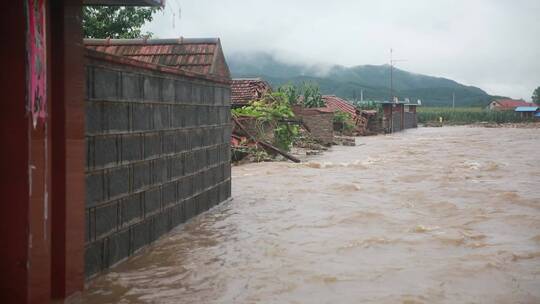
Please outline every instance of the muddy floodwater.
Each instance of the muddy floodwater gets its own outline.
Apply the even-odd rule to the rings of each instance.
[[[322,155],[313,157],[300,164],[281,162],[242,165],[233,168],[233,199],[184,224],[140,254],[90,282],[82,303],[540,303],[540,129],[446,127],[442,128],[422,128],[392,135],[357,138],[357,147],[336,146]]]

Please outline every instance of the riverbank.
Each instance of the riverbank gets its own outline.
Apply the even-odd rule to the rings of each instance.
[[[538,283],[540,259],[540,168],[536,165],[540,142],[539,130],[522,128],[481,128],[463,126],[413,129],[390,135],[357,138],[358,147],[335,146],[324,154],[312,156],[304,163],[277,162],[253,163],[233,168],[233,201],[221,205],[188,222],[157,242],[143,253],[114,268],[107,274],[93,280],[83,298],[83,303],[297,303],[536,303],[540,302]]]

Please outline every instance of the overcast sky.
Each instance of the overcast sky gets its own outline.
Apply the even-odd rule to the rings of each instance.
[[[159,38],[186,37],[220,37],[225,53],[257,51],[271,52],[283,61],[316,64],[338,64],[348,66],[367,64],[384,64],[389,62],[389,49],[394,48],[394,58],[408,60],[396,63],[399,68],[413,72],[450,78],[465,84],[477,86],[492,94],[503,95],[530,100],[533,89],[540,85],[540,0],[413,0],[401,1],[379,0],[375,1],[351,0],[274,0],[270,1],[242,0],[167,0],[165,11],[156,13],[154,21],[145,27]]]

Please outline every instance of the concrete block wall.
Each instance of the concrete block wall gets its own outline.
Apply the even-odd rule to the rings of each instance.
[[[403,126],[404,124],[404,129],[415,128],[417,127],[417,114],[415,113],[408,112],[404,112],[404,119]]]
[[[98,58],[87,58],[86,71],[86,202],[86,225],[85,274],[89,277],[117,263],[158,238],[165,233],[190,218],[229,198],[231,194],[230,139],[230,84],[106,61]]]

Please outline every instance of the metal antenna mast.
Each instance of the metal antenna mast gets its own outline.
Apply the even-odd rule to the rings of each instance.
[[[393,102],[395,97],[394,95],[393,86],[393,67],[395,62],[407,61],[402,59],[398,60],[394,60],[393,57],[393,50],[391,47],[390,52],[390,102]]]

